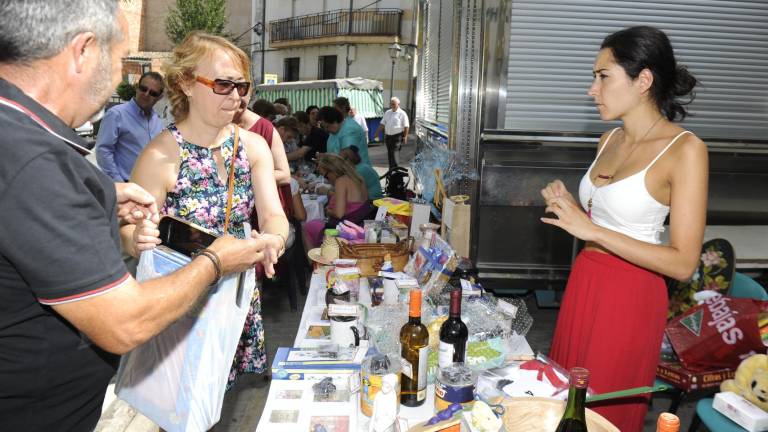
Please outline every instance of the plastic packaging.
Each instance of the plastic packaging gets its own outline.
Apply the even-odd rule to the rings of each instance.
[[[249,307],[255,284],[255,272],[250,270],[246,273],[226,276],[202,298],[196,306],[160,333],[122,357],[116,384],[116,394],[168,432],[202,432],[208,430],[219,421],[226,386],[232,362]],[[189,259],[171,251],[158,247],[142,254],[136,280],[143,281],[174,270],[184,265]]]

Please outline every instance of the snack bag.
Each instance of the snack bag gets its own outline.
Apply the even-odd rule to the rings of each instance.
[[[768,302],[751,299],[737,298],[717,295],[708,299],[702,304],[688,310],[685,314],[672,320],[666,327],[666,333],[679,358],[685,367],[695,370],[726,367],[737,367],[744,356],[754,352],[765,352],[765,347],[762,342],[758,324],[760,313],[768,306]]]

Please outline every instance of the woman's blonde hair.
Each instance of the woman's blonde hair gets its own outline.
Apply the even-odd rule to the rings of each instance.
[[[350,162],[335,154],[325,153],[318,156],[318,168],[321,168],[326,171],[332,172],[340,177],[346,174],[354,181],[364,187],[365,185],[363,178],[358,174],[354,166]]]
[[[248,56],[240,49],[225,38],[200,31],[193,31],[187,35],[183,41],[173,49],[171,59],[165,63],[163,70],[165,78],[165,86],[172,113],[176,122],[182,122],[189,114],[189,100],[182,87],[194,81],[195,77],[194,70],[205,57],[215,50],[220,49],[229,54],[235,64],[240,70],[245,80],[250,80],[250,62]]]

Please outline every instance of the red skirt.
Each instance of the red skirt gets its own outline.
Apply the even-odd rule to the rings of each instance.
[[[615,256],[593,251],[582,251],[576,259],[571,272],[558,316],[550,357],[566,369],[578,366],[587,368],[590,372],[590,386],[597,394],[653,384],[668,308],[668,298],[665,282],[660,275],[637,266]],[[641,432],[649,401],[647,396],[620,399],[589,405],[623,432]]]

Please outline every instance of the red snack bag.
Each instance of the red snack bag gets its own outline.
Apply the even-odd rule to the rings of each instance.
[[[751,299],[737,298],[718,295],[708,299],[702,304],[690,309],[684,314],[670,321],[665,329],[673,348],[686,368],[698,370],[716,367],[737,367],[743,357],[749,354],[766,351],[761,339],[758,324],[759,313],[766,308],[767,302]]]

